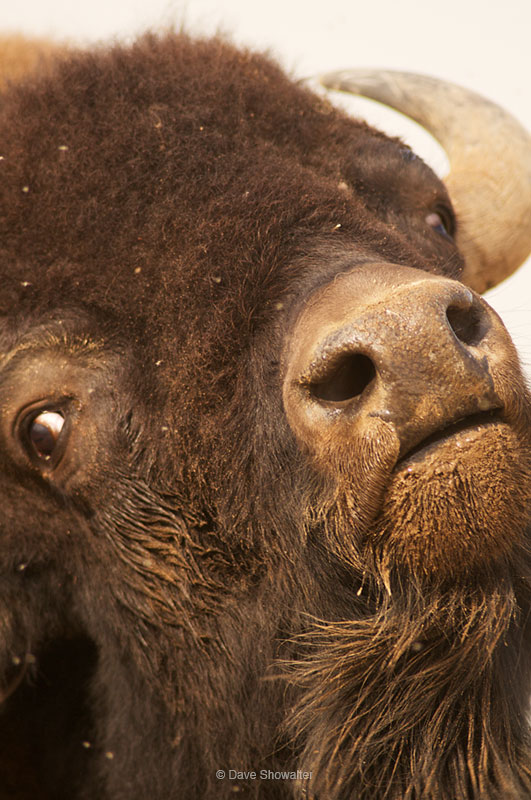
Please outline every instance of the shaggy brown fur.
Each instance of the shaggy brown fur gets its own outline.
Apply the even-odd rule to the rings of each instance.
[[[530,403],[517,362],[508,358],[504,374],[513,463],[502,475],[477,462],[478,483],[470,468],[450,496],[441,487],[434,499],[419,483],[418,496],[442,519],[452,507],[456,526],[475,522],[477,486],[505,484],[514,499],[514,513],[503,522],[505,546],[461,566],[454,536],[455,580],[422,571],[422,543],[409,542],[402,474],[395,473],[382,505],[374,470],[390,457],[385,445],[360,454],[355,480],[348,469],[352,453],[323,468],[295,439],[282,406],[282,357],[299,310],[309,296],[358,258],[375,258],[457,278],[463,263],[452,241],[425,227],[426,212],[450,202],[441,183],[405,146],[341,114],[290,80],[268,59],[233,48],[220,40],[198,41],[172,35],[143,38],[133,46],[71,55],[48,75],[28,77],[6,91],[0,101],[1,441],[0,671],[4,700],[0,724],[0,797],[36,800],[107,800],[260,798],[266,800],[313,797],[323,800],[523,800],[531,795],[528,728],[530,569],[528,544],[531,470]],[[31,422],[41,409],[60,409],[66,421],[56,456],[39,460],[28,441]],[[301,771],[297,776],[260,778],[261,770]]]

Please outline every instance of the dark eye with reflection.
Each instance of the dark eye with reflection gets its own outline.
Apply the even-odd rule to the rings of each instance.
[[[51,459],[55,452],[59,438],[66,420],[60,411],[44,410],[39,413],[27,422],[26,433],[27,443],[31,449],[33,455],[36,455],[40,459],[47,460]]]
[[[427,215],[425,219],[426,223],[438,233],[448,239],[452,240],[455,232],[455,224],[452,215],[448,212],[445,213],[441,211],[439,212],[433,212]]]

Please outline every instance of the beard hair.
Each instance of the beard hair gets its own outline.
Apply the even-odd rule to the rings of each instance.
[[[306,789],[307,796],[332,800],[421,800],[453,800],[460,798],[520,800],[531,796],[531,763],[526,708],[529,686],[529,626],[523,608],[529,609],[530,592],[529,581],[516,592],[509,581],[497,579],[496,585],[421,595],[415,589],[397,596],[385,594],[376,613],[359,620],[317,622],[297,641],[298,657],[285,666],[291,680],[301,691],[287,727],[300,749],[300,769],[313,774]]]
[[[295,692],[295,701],[285,729],[299,753],[299,769],[312,775],[301,790],[301,797],[331,800],[503,800],[524,800],[531,796],[531,749],[527,713],[530,690],[531,636],[531,556],[528,523],[513,535],[511,545],[495,559],[479,562],[455,575],[424,569],[400,560],[384,536],[374,537],[376,515],[367,525],[353,524],[353,489],[347,481],[315,480],[308,507],[314,510],[308,526],[308,546],[327,551],[329,560],[340,566],[336,574],[349,575],[340,591],[344,597],[340,619],[325,602],[304,632],[293,639],[290,659],[281,666]],[[380,493],[379,472],[375,470],[374,496]]]

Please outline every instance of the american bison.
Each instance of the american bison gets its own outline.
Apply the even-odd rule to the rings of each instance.
[[[530,250],[531,148],[528,136],[501,110],[462,91],[406,76],[366,77],[374,89],[421,118],[445,144],[452,160],[451,192],[407,146],[344,114],[283,74],[273,62],[223,42],[173,34],[52,58],[35,70],[7,81],[0,102],[1,497],[0,797],[21,800],[215,800],[237,796],[267,800],[523,800],[531,796],[531,764],[527,712],[531,668],[530,611],[531,400],[513,346],[499,319],[477,292],[515,269]],[[327,79],[352,88],[352,74]]]

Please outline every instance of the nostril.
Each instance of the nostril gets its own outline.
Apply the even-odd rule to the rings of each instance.
[[[316,400],[337,403],[348,401],[362,394],[377,374],[373,363],[370,358],[362,354],[345,354],[324,377],[315,382],[310,383],[310,393]]]
[[[452,305],[447,308],[446,314],[448,322],[451,328],[458,340],[465,344],[474,346],[479,344],[483,338],[487,327],[485,314],[480,306],[472,305],[466,308]]]

